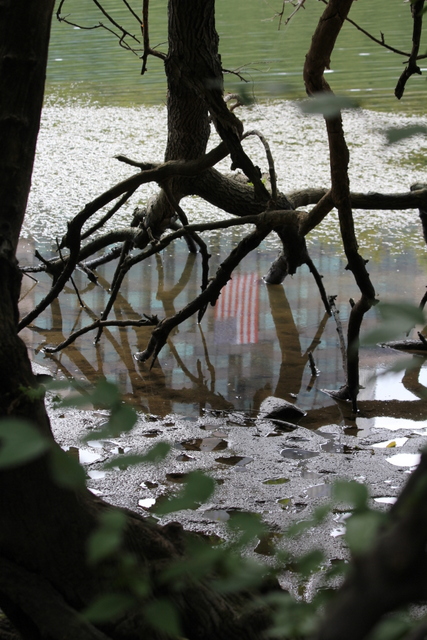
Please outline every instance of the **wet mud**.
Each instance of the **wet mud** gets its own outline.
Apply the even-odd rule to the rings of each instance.
[[[217,415],[207,411],[202,416],[188,420],[173,414],[165,417],[141,416],[133,431],[111,439],[99,440],[90,436],[106,421],[106,412],[57,408],[49,401],[53,433],[59,444],[79,459],[85,469],[89,490],[112,504],[134,510],[144,517],[153,518],[161,524],[178,520],[186,529],[202,533],[217,543],[227,537],[226,522],[237,512],[259,513],[269,532],[248,550],[267,563],[272,557],[276,546],[298,554],[321,547],[331,563],[349,556],[343,539],[348,508],[336,506],[321,525],[308,531],[299,539],[288,539],[283,534],[291,524],[309,518],[315,508],[329,500],[333,483],[339,479],[354,480],[368,484],[372,506],[380,510],[388,510],[419,459],[419,452],[426,442],[427,424],[425,417],[419,421],[403,422],[400,429],[392,419],[391,430],[381,423],[377,428],[369,415],[369,403],[361,403],[361,416],[352,422],[343,415],[343,407],[336,406],[302,417],[292,432],[283,432],[271,419],[263,417],[237,420],[234,413]],[[216,480],[216,491],[207,504],[159,518],[154,512],[161,502],[179,491],[188,473],[195,470],[203,470]],[[167,441],[171,447],[168,457],[160,464],[121,468],[120,459],[126,453],[141,454],[160,441]],[[292,572],[285,572],[283,584],[293,589]],[[370,419],[374,426],[360,428],[359,423]],[[102,467],[106,462],[117,461],[113,468],[107,470]],[[307,597],[317,578],[305,585]],[[389,405],[397,409],[398,401]],[[312,427],[316,416],[317,428]]]

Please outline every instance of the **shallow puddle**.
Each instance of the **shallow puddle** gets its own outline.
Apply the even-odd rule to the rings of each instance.
[[[396,497],[391,497],[383,496],[385,497],[380,497],[374,498],[374,501],[380,504],[387,504],[391,505],[395,503],[397,499]]]
[[[67,450],[69,454],[78,460],[81,464],[86,465],[91,464],[97,461],[101,460],[102,456],[101,454],[97,452],[90,449],[81,448],[75,447],[69,447]]]
[[[226,510],[220,509],[210,509],[203,512],[206,519],[215,521],[220,522],[226,522],[230,519],[230,515]]]
[[[254,550],[255,553],[262,555],[269,556],[273,556],[275,555],[277,543],[278,543],[284,535],[276,532],[270,532],[262,536]]]
[[[252,462],[253,462],[253,458],[241,456],[229,456],[227,457],[223,457],[215,458],[215,461],[229,466],[236,466],[243,467]]]
[[[372,445],[375,448],[395,448],[402,447],[408,441],[408,437],[399,437],[401,438],[397,438],[389,440],[376,443]]]
[[[284,484],[289,482],[289,478],[272,478],[274,479],[265,480],[263,483],[263,484],[270,485],[279,485]]]
[[[228,443],[224,439],[216,437],[208,437],[206,438],[197,438],[177,443],[175,444],[176,448],[180,449],[184,449],[190,451],[202,451],[209,452],[222,450],[228,448]]]
[[[320,483],[320,484],[309,487],[305,492],[307,496],[311,498],[330,497],[332,494],[332,485],[328,484]]]
[[[299,460],[303,460],[318,456],[320,453],[301,449],[294,448],[288,448],[281,450],[280,455],[288,459]]]
[[[386,458],[386,461],[393,465],[400,467],[414,467],[418,465],[421,459],[421,454],[415,453],[400,453],[393,456]]]
[[[186,473],[172,472],[166,474],[166,479],[171,482],[179,484],[185,483],[186,479],[188,478],[188,474]]]
[[[88,281],[84,273],[75,273],[75,284],[86,307],[80,306],[73,288],[68,286],[47,311],[21,333],[34,359],[49,368],[54,376],[63,375],[93,385],[101,376],[118,383],[128,401],[147,416],[183,415],[190,423],[203,414],[221,416],[232,426],[253,426],[268,395],[294,402],[309,414],[300,422],[314,428],[324,424],[350,420],[321,389],[337,389],[345,382],[334,320],[327,317],[314,280],[305,266],[281,285],[267,286],[263,279],[281,246],[273,233],[236,270],[215,307],[209,307],[200,325],[193,316],[175,330],[153,366],[135,363],[133,353],[145,349],[151,333],[150,327],[108,328],[96,347],[89,333],[58,354],[45,355],[43,347],[57,344],[72,332],[82,328],[101,314],[107,303],[116,264],[99,266],[97,284]],[[129,174],[129,167],[111,161],[112,156],[123,151],[123,140],[137,158],[142,144],[134,135],[143,116],[150,130],[144,143],[157,156],[165,114],[154,108],[141,115],[141,109],[95,109],[60,105],[48,109],[39,142],[39,154],[46,164],[36,167],[25,238],[20,246],[20,263],[34,265],[36,248],[49,255],[51,238],[65,233],[66,218],[110,185],[113,173],[119,180]],[[355,211],[355,223],[364,259],[368,259],[371,278],[380,299],[419,302],[426,288],[425,248],[416,211],[395,212]],[[118,319],[138,319],[143,314],[167,317],[181,310],[200,290],[202,263],[200,255],[189,255],[185,241],[180,240],[138,265],[124,281],[113,311]],[[328,184],[329,170],[325,134],[291,102],[279,102],[244,110],[241,115],[247,127],[261,128],[271,140],[279,176],[286,176],[286,184],[279,185],[283,191]],[[352,188],[357,191],[406,191],[412,182],[425,180],[425,169],[409,165],[410,155],[422,152],[420,137],[385,147],[382,131],[398,121],[385,115],[364,111],[344,114],[352,153]],[[420,392],[427,384],[427,370],[422,363],[418,373],[383,374],[388,366],[403,358],[401,354],[380,348],[361,349],[361,399],[365,404],[356,420],[359,430],[403,428],[401,419],[427,422],[427,411],[414,408],[420,404]],[[330,296],[338,293],[337,306],[344,326],[350,313],[349,298],[359,295],[338,240],[336,214],[331,214],[308,238],[309,250]],[[211,276],[242,237],[242,230],[203,233],[209,247]],[[50,278],[37,273],[37,283],[24,276],[20,312],[32,310],[50,288]],[[218,217],[218,210],[193,198],[186,198],[182,204],[192,223]],[[158,187],[152,185],[140,191],[137,200],[119,212],[111,228],[126,224],[135,205],[143,205]],[[79,160],[63,165],[64,141],[70,139]],[[293,143],[285,145],[276,138],[285,118]],[[265,164],[264,152],[255,145],[251,152],[261,167]],[[311,352],[320,375],[312,377],[307,352]],[[375,324],[375,311],[366,314],[365,331]],[[50,169],[64,165],[65,177]],[[104,135],[97,139],[101,118]],[[413,121],[402,117],[402,124]]]

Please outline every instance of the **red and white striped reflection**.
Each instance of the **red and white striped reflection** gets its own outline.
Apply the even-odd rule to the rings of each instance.
[[[226,343],[239,344],[258,343],[258,335],[259,293],[257,273],[234,275],[223,289],[215,307],[215,320],[214,339],[216,344],[222,344]]]

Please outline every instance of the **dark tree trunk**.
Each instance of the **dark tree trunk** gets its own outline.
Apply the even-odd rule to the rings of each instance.
[[[194,160],[204,155],[210,133],[209,112],[201,86],[217,85],[222,92],[222,74],[218,51],[218,36],[215,29],[214,10],[215,0],[189,0],[183,3],[178,0],[170,0],[168,7],[168,53],[165,64],[168,86],[167,110],[168,114],[168,137],[165,155],[165,160]],[[148,210],[146,225],[160,235],[176,214],[174,203],[178,204],[184,194],[192,192],[191,179],[173,178],[167,182]],[[169,201],[172,195],[174,202]]]

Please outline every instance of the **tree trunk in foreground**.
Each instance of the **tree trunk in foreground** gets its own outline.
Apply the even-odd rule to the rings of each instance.
[[[86,546],[88,537],[97,525],[99,516],[112,508],[84,488],[78,490],[59,485],[52,480],[51,463],[59,449],[53,440],[43,401],[30,393],[37,385],[25,347],[17,334],[20,276],[15,255],[29,190],[42,103],[53,0],[15,0],[0,4],[0,319],[2,334],[0,345],[0,418],[16,418],[28,420],[50,441],[49,450],[26,464],[0,470],[0,606],[26,639],[95,639],[166,638],[165,634],[153,630],[147,623],[139,605],[100,628],[84,621],[79,614],[99,593],[111,588],[111,566],[101,567],[88,564]],[[260,627],[266,626],[263,617],[248,620],[240,611],[246,597],[223,598],[203,583],[189,584],[182,591],[170,595],[181,616],[183,632],[188,639],[203,639],[261,638]],[[184,535],[180,526],[172,525],[162,528],[148,523],[136,514],[129,513],[125,530],[123,548],[130,550],[141,571],[150,571],[154,596],[165,593],[165,587],[156,588],[156,575],[171,559],[180,557],[184,551]],[[206,23],[213,30],[213,2],[193,1],[192,18],[199,16],[201,29]],[[199,105],[201,128],[207,132],[207,109]],[[205,142],[199,140],[198,155],[204,151]],[[181,3],[172,1],[172,16]],[[171,139],[168,150],[175,145]]]

